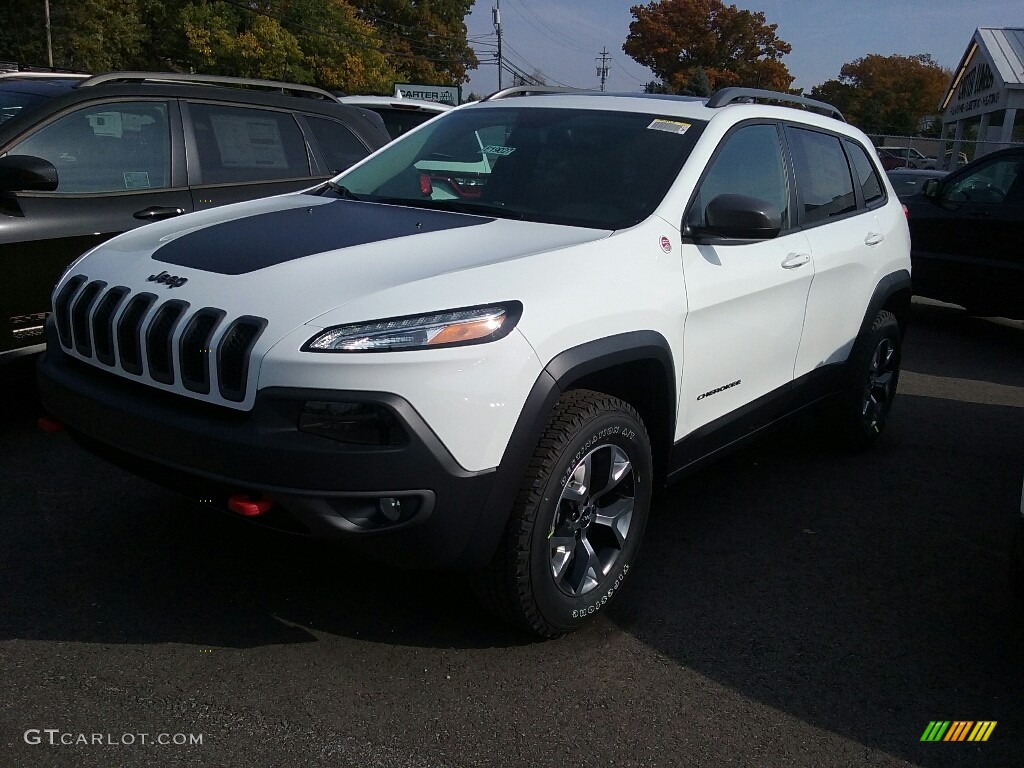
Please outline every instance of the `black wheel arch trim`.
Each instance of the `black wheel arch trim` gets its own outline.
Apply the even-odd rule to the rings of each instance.
[[[863,338],[871,326],[877,313],[888,306],[895,297],[900,296],[901,306],[894,307],[897,318],[900,324],[901,334],[905,334],[908,317],[912,284],[910,270],[902,269],[886,275],[878,282],[868,303],[857,338]]]
[[[650,434],[654,429],[667,435],[667,440],[653,458],[655,467],[664,466],[671,448],[677,412],[675,368],[669,343],[663,335],[654,331],[635,331],[602,338],[565,350],[550,360],[537,378],[525,402],[500,462],[475,538],[493,552],[506,525],[528,465],[544,431],[548,416],[563,393],[595,376],[632,364],[649,362],[659,366],[664,375],[663,384],[666,400],[661,406],[671,417],[663,424],[654,425],[644,422]],[[630,403],[643,415],[646,403]]]

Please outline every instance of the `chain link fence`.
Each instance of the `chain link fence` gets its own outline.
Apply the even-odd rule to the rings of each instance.
[[[951,138],[946,139],[880,134],[868,134],[878,152],[885,170],[904,167],[908,168],[953,170],[988,153],[1012,146],[1020,146],[1022,142],[981,141],[966,139],[955,141]]]

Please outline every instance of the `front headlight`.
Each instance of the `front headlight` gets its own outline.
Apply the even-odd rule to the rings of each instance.
[[[322,330],[302,347],[303,351],[318,352],[366,352],[408,350],[476,344],[498,340],[512,331],[522,313],[522,304],[514,301],[420,315],[414,315],[332,327]]]

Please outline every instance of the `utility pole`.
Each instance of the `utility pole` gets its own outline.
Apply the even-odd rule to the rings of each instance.
[[[605,46],[597,59],[595,60],[599,63],[597,67],[597,74],[601,81],[600,89],[603,93],[605,89],[606,80],[609,72],[609,64],[611,57]]]
[[[502,90],[502,76],[503,68],[502,45],[502,33],[500,11],[500,0],[495,0],[496,5],[492,10],[492,15],[493,23],[497,36],[497,52],[498,74],[498,91]]]
[[[44,0],[45,16],[45,24],[47,48],[48,65],[52,70],[53,66],[53,61],[51,31],[49,0]]]

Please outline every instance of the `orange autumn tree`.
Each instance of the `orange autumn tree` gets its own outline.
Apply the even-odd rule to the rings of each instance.
[[[730,85],[738,85],[788,91],[794,78],[780,59],[791,51],[791,45],[776,36],[777,24],[767,24],[764,13],[738,9],[735,5],[726,5],[720,0],[662,0],[630,8],[633,18],[622,50],[639,63],[651,69],[672,93],[685,92],[699,69],[703,70],[713,90]]]

